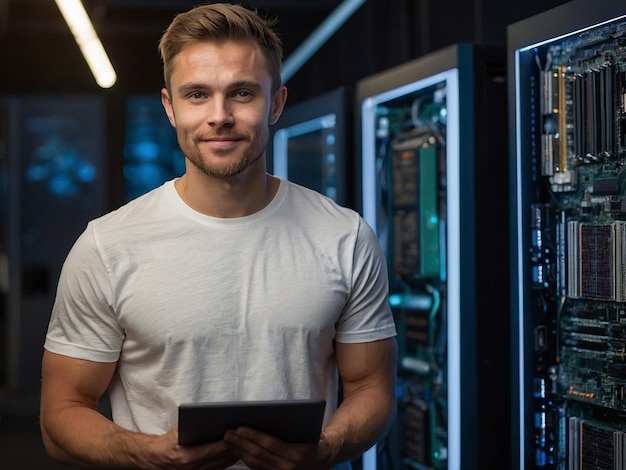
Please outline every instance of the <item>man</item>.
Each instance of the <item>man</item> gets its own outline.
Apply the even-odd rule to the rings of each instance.
[[[395,328],[387,302],[386,266],[374,234],[357,214],[316,193],[267,174],[265,149],[270,126],[279,119],[288,93],[280,81],[282,45],[269,24],[254,13],[237,5],[217,4],[198,7],[175,18],[159,43],[166,77],[161,99],[186,159],[186,174],[90,223],[72,249],[64,265],[46,341],[42,369],[41,428],[48,454],[61,462],[91,468],[179,468],[326,469],[354,459],[383,436],[393,417],[395,406]],[[183,402],[323,398],[328,401],[323,430],[318,444],[289,444],[253,429],[241,428],[227,432],[222,441],[195,446],[178,446],[177,407]],[[98,401],[108,389],[114,421],[97,412]],[[337,370],[343,385],[343,399],[337,408]]]

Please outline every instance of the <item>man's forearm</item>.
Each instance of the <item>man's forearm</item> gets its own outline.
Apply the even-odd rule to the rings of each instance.
[[[93,409],[83,406],[68,406],[55,413],[43,413],[42,432],[47,451],[56,460],[81,468],[106,470],[123,469],[165,469],[169,470],[183,468],[226,468],[235,463],[237,459],[230,451],[228,444],[222,441],[193,446],[181,446],[177,444],[178,436],[177,427],[172,427],[163,435],[153,435],[130,431],[118,426]]]
[[[358,393],[345,399],[334,414],[323,432],[322,446],[327,447],[333,456],[332,460],[334,465],[339,463],[353,460],[379,441],[385,434],[389,428],[395,416],[395,396],[390,396],[388,391],[383,389],[373,389]]]
[[[42,416],[41,427],[44,444],[49,455],[54,459],[63,463],[84,468],[106,468],[110,469],[149,468],[149,461],[147,452],[156,437],[126,430],[117,425],[95,410],[84,406],[77,405],[68,407]]]

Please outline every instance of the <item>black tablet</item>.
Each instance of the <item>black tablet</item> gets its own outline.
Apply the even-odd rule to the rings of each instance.
[[[314,443],[319,441],[325,409],[325,399],[302,399],[296,400],[242,401],[195,403],[187,403],[179,405],[179,445],[196,445],[221,440],[226,431],[241,426],[246,426],[274,436],[286,442],[295,443]]]

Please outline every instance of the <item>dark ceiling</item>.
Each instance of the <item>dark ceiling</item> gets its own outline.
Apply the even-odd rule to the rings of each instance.
[[[191,0],[82,0],[98,32],[103,38],[112,35],[121,35],[129,38],[141,36],[158,36],[177,13],[187,10],[202,2]],[[238,2],[265,15],[279,18],[278,29],[283,37],[286,52],[291,52],[297,47],[303,34],[308,34],[340,4],[342,0],[245,0]],[[36,34],[64,33],[67,28],[53,0],[0,0],[0,27],[6,34],[14,32]]]
[[[82,0],[85,7],[95,24],[110,32],[120,30],[127,32],[128,25],[132,24],[135,28],[134,32],[140,34],[154,30],[161,31],[164,26],[160,20],[164,18],[171,18],[177,13],[188,10],[203,1],[183,0]],[[0,19],[3,29],[16,30],[24,28],[31,31],[47,31],[62,26],[62,19],[53,0],[0,0]],[[340,4],[341,0],[244,0],[235,2],[263,13],[275,14],[279,17],[287,16],[291,18],[299,17],[300,22],[308,23],[307,15],[323,12],[329,13]]]
[[[66,24],[53,0],[0,0],[0,90],[12,92],[58,90],[76,91],[93,88],[93,80]],[[191,8],[205,0],[82,0],[118,74],[117,87],[132,91],[144,89],[159,89],[161,85],[161,65],[157,50],[158,41],[164,30],[175,15]],[[277,19],[276,29],[282,39],[286,59],[341,4],[341,0],[231,0],[256,10],[261,14]]]
[[[342,85],[352,85],[361,78],[402,63],[456,42],[473,42],[489,44],[505,44],[506,25],[568,0],[443,0],[367,0],[341,28],[289,82],[291,104]],[[102,91],[97,86],[70,32],[53,0],[0,0],[0,93],[67,92]],[[162,67],[157,48],[161,35],[176,14],[207,0],[82,0],[117,72],[118,82],[108,93],[121,94],[160,90],[162,83]],[[263,15],[278,18],[276,29],[283,41],[286,60],[344,0],[227,0],[256,10]]]

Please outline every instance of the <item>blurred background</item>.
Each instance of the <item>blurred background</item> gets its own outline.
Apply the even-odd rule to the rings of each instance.
[[[54,0],[0,0],[0,467],[8,469],[50,469],[59,468],[45,457],[40,440],[37,420],[40,365],[43,342],[60,267],[71,245],[89,220],[116,207],[183,171],[183,158],[178,151],[174,135],[161,108],[159,95],[163,82],[157,45],[159,38],[176,13],[188,10],[198,2],[182,0],[83,0],[84,6],[116,71],[117,81],[108,89],[97,84]],[[285,81],[289,91],[288,108],[295,109],[309,100],[339,88],[353,90],[357,81],[461,42],[505,47],[506,26],[566,2],[557,0],[365,0],[304,58]],[[277,30],[284,43],[286,63],[302,50],[302,46],[347,3],[339,0],[249,0],[241,3],[277,20]],[[358,197],[351,193],[342,202],[355,206]]]

